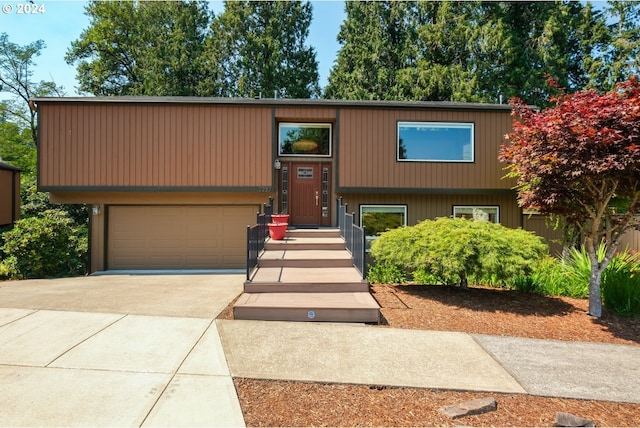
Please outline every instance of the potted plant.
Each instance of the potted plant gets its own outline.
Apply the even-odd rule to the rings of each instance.
[[[285,223],[271,222],[273,223],[268,223],[269,232],[271,239],[276,240],[283,240],[285,236],[288,225],[289,224]]]
[[[272,214],[271,217],[271,221],[274,223],[283,223],[288,224],[289,216],[289,215],[285,213],[282,213],[278,214]]]

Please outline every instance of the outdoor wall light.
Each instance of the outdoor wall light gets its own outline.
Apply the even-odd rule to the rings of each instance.
[[[92,214],[95,215],[99,215],[101,211],[100,209],[100,205],[94,204],[92,207]]]
[[[278,159],[277,158],[274,162],[274,167],[276,170],[280,170],[281,168],[281,161]]]

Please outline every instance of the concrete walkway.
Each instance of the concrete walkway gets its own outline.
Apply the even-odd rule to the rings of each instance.
[[[70,279],[0,282],[0,426],[244,426],[243,418],[231,377],[385,385],[514,393],[640,403],[637,387],[640,382],[640,346],[629,346],[563,342],[428,331],[405,330],[365,325],[214,320],[220,311],[242,291],[243,274],[199,275],[115,275]]]

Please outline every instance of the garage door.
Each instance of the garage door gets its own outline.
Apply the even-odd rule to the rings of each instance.
[[[107,269],[188,269],[243,268],[246,264],[246,226],[255,223],[255,214],[257,210],[255,206],[110,206],[108,210],[107,251]]]

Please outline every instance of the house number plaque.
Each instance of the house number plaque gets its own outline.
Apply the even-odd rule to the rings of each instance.
[[[298,167],[297,170],[297,175],[299,179],[312,179],[314,175],[314,171],[313,168],[305,167]]]

